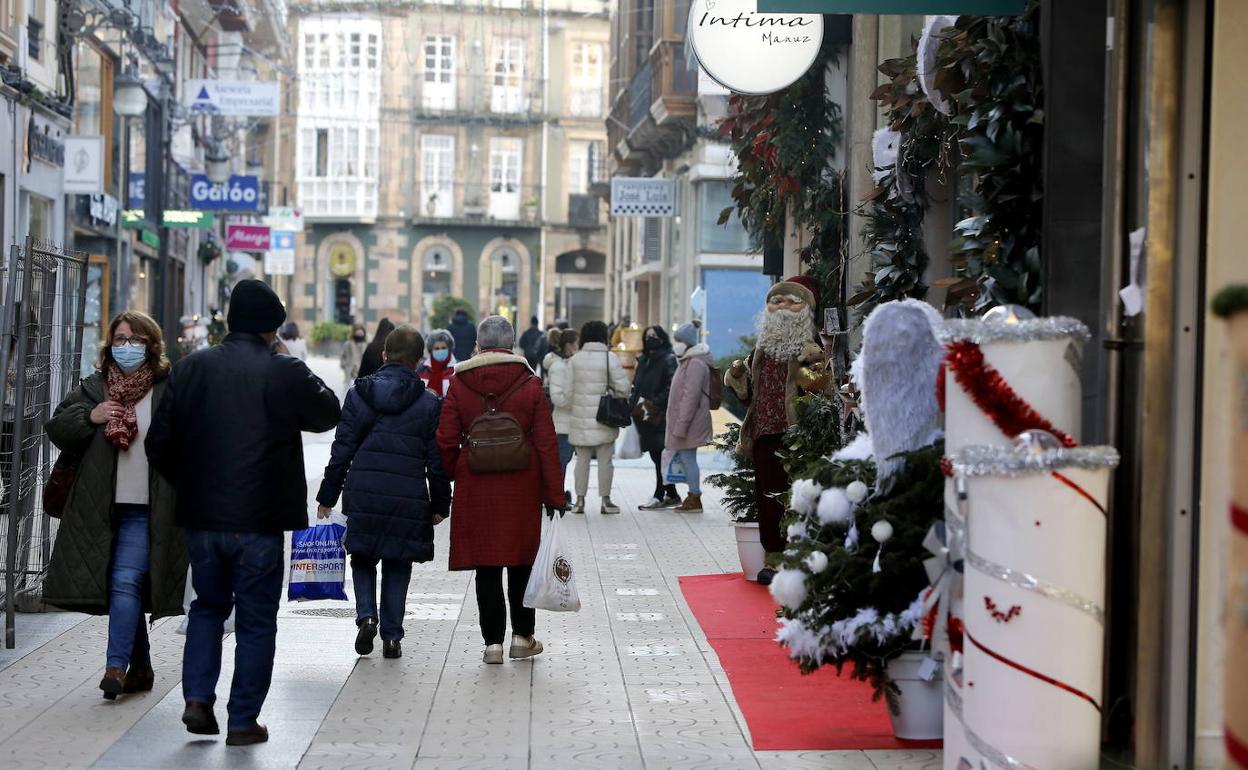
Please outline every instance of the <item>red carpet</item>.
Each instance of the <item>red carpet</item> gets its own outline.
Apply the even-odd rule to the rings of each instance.
[[[776,604],[765,587],[746,581],[739,573],[680,577],[684,596],[720,660],[751,733],[755,750],[834,750],[939,747],[939,743],[900,741],[893,736],[885,702],[871,703],[872,688],[847,676],[838,677],[834,667],[826,667],[805,677],[774,638],[776,630]]]

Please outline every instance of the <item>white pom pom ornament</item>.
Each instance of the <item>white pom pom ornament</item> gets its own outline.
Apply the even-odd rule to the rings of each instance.
[[[851,503],[858,504],[864,501],[867,497],[869,493],[869,489],[866,484],[860,481],[853,481],[845,489],[846,495]]]
[[[787,536],[789,540],[799,540],[804,539],[808,536],[808,531],[804,522],[797,522],[787,526]]]
[[[824,525],[836,523],[844,523],[850,519],[851,505],[845,489],[838,487],[833,487],[826,490],[820,495],[816,512],[819,522]]]
[[[814,481],[807,479],[801,479],[793,484],[790,502],[791,509],[803,515],[809,515],[813,512],[823,489]]]
[[[803,561],[806,567],[810,570],[812,574],[820,574],[828,567],[828,557],[823,551],[812,551]]]
[[[887,542],[892,536],[894,532],[893,526],[887,520],[879,520],[872,525],[871,534],[874,540],[881,545]]]
[[[805,573],[799,570],[789,569],[783,569],[775,574],[770,585],[770,593],[776,601],[791,610],[797,610],[805,602],[808,592]]]

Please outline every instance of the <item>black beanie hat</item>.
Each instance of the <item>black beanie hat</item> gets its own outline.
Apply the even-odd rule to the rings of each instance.
[[[231,294],[227,322],[229,331],[259,334],[276,331],[286,319],[286,311],[276,293],[265,282],[255,279],[245,279],[236,284]]]

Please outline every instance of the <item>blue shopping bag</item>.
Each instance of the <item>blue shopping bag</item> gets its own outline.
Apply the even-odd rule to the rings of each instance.
[[[303,530],[293,531],[291,535],[291,556],[288,600],[295,601],[322,600],[347,600],[344,584],[345,576],[345,551],[343,544],[346,528],[337,517],[331,517]]]

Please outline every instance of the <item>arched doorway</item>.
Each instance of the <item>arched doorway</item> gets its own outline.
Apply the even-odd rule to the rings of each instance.
[[[532,301],[530,255],[524,244],[518,240],[498,238],[491,241],[484,247],[480,258],[478,275],[479,293],[479,309],[485,314],[496,313],[505,317],[515,323],[518,317],[526,317],[533,312]]]
[[[555,317],[569,322],[572,328],[578,328],[588,320],[604,320],[606,256],[602,252],[589,249],[577,249],[556,256]]]
[[[421,258],[421,316],[422,326],[428,331],[434,299],[452,294],[453,258],[449,248],[439,244],[427,248]]]

